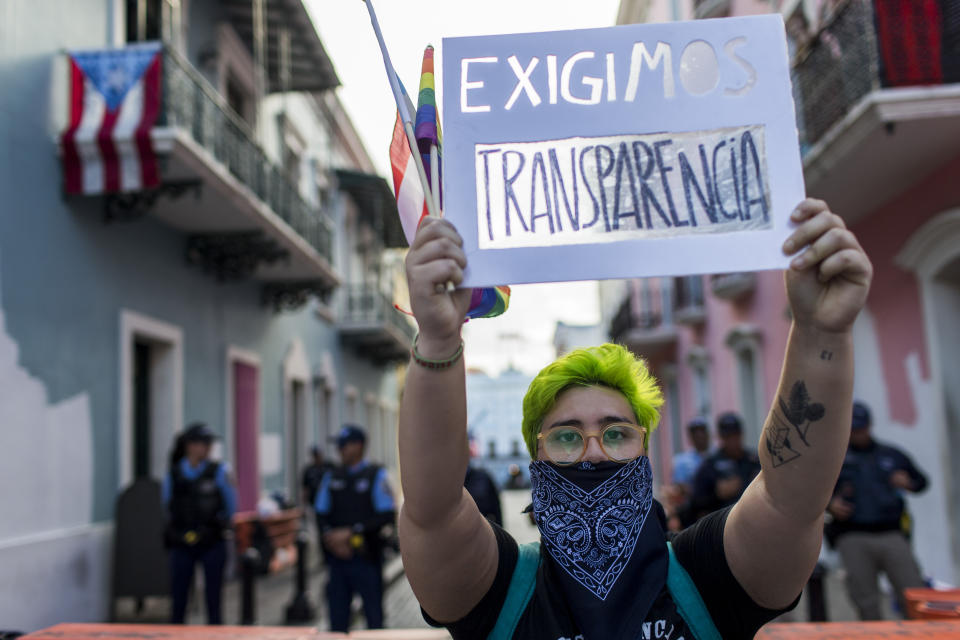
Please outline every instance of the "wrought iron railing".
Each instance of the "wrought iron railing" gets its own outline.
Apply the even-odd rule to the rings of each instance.
[[[412,344],[416,330],[404,314],[396,309],[390,297],[385,294],[378,288],[372,285],[352,285],[342,289],[344,300],[341,322],[344,326],[388,326],[394,328],[408,341]]]
[[[163,107],[159,119],[159,125],[179,128],[186,132],[298,234],[302,237],[329,262],[333,263],[333,224],[325,213],[306,203],[282,169],[271,161],[259,146],[249,125],[227,105],[226,100],[210,84],[183,56],[168,48],[164,53]]]
[[[683,276],[674,279],[674,304],[676,310],[695,309],[703,308],[704,303],[703,276]]]
[[[799,51],[793,62],[792,72],[799,130],[804,154],[814,144],[864,96],[880,86],[878,43],[874,26],[873,6],[871,0],[850,0],[834,12],[832,18],[809,44]]]
[[[636,329],[649,332],[671,327],[674,322],[673,283],[671,278],[650,278],[637,281],[626,297],[617,313],[611,321],[610,334],[615,340],[621,340],[629,330]]]

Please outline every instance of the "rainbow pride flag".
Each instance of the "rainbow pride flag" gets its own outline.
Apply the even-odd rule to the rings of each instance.
[[[427,175],[428,182],[432,190],[440,190],[442,183],[441,179],[437,185],[433,185],[429,169],[432,149],[436,148],[439,162],[442,157],[442,135],[438,110],[436,104],[434,66],[434,48],[428,44],[423,55],[414,129],[415,136]],[[442,193],[438,201],[442,204]],[[443,163],[438,162],[441,168]]]
[[[498,316],[502,314],[508,309],[511,292],[509,286],[503,285],[495,287],[479,288],[473,289],[470,308],[467,313],[467,318],[490,318]]]
[[[438,179],[442,174],[442,134],[438,109],[436,102],[434,68],[434,48],[428,44],[424,52],[422,63],[414,131],[418,149],[421,155],[431,189],[438,192],[438,200],[442,206],[441,179],[436,185],[432,184],[429,168],[431,164],[431,154],[437,152]],[[509,285],[473,289],[470,308],[466,314],[468,319],[489,318],[499,316],[509,308],[510,290]]]

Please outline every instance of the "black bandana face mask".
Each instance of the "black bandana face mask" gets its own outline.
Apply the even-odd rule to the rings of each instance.
[[[581,462],[569,468],[542,461],[530,463],[534,517],[541,534],[541,543],[546,550],[544,568],[551,581],[558,584],[579,630],[587,640],[641,637],[643,622],[652,604],[666,582],[668,559],[664,533],[653,507],[652,473],[648,457],[642,456],[626,464]]]

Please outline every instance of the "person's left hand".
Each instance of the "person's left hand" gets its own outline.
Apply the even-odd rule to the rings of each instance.
[[[830,211],[825,202],[808,198],[799,204],[791,215],[791,221],[800,224],[784,243],[783,250],[786,255],[794,255],[807,248],[792,261],[785,275],[787,292],[794,320],[798,326],[831,333],[849,331],[857,315],[865,304],[873,273],[872,265],[853,233],[848,230],[840,217]]]
[[[913,490],[914,483],[909,474],[905,471],[901,469],[893,472],[889,477],[890,485],[896,488],[909,491]]]

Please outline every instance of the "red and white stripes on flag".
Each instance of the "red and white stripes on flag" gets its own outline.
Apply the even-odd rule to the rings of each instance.
[[[416,162],[406,137],[403,123],[398,112],[390,148],[390,156],[392,169],[394,189],[401,223],[408,245],[412,246],[415,234],[421,219],[428,214],[427,207],[423,191],[417,171]]]
[[[69,55],[70,78],[69,123],[61,138],[66,193],[91,194],[133,191],[160,185],[159,173],[150,135],[160,113],[162,93],[162,50],[159,45],[150,44],[93,52],[74,52]]]

